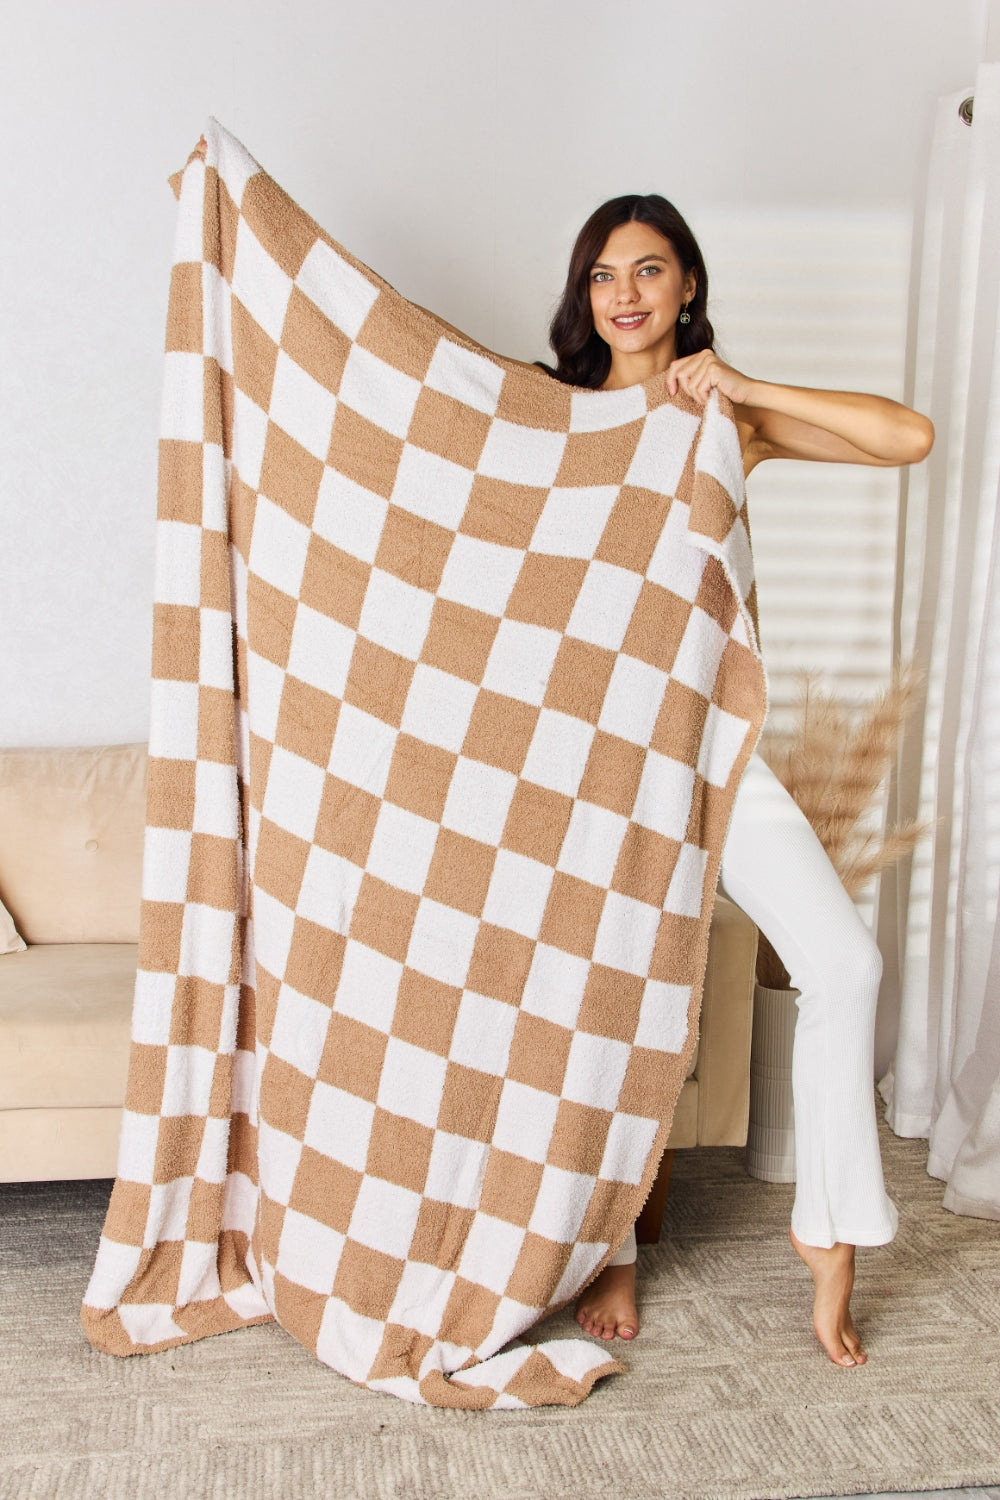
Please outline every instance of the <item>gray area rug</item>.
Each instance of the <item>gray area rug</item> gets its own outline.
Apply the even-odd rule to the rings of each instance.
[[[641,1252],[642,1335],[625,1353],[629,1374],[601,1382],[580,1408],[474,1413],[421,1409],[356,1387],[319,1364],[276,1325],[247,1329],[150,1357],[119,1360],[92,1352],[79,1330],[78,1313],[108,1194],[107,1182],[0,1186],[0,1369],[0,1500],[416,1500],[645,1500],[649,1497],[775,1497],[925,1490],[1000,1484],[1000,1225],[947,1214],[940,1206],[941,1186],[924,1175],[925,1146],[885,1135],[883,1145],[890,1191],[900,1207],[901,1228],[894,1246],[860,1253],[855,1315],[870,1355],[868,1366],[845,1372],[830,1365],[810,1332],[810,1282],[786,1241],[791,1190],[748,1179],[737,1149],[678,1153],[662,1242]],[[577,1327],[565,1313],[555,1321],[567,1335]]]

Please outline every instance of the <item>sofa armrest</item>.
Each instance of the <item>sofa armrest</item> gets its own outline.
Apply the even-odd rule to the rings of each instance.
[[[705,1146],[746,1144],[749,1104],[749,1064],[752,1029],[753,996],[758,933],[752,921],[726,897],[718,895],[715,903],[702,1003],[698,1062],[696,1070],[698,1085],[698,1144]]]

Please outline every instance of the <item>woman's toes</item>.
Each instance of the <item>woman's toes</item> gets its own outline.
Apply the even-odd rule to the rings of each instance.
[[[817,1336],[832,1362],[844,1368],[849,1368],[865,1363],[866,1356],[856,1339],[853,1347],[849,1339],[838,1331],[828,1332],[817,1330]]]
[[[858,1364],[865,1364],[867,1357],[866,1353],[856,1332],[852,1328],[844,1334],[844,1345],[848,1352]]]

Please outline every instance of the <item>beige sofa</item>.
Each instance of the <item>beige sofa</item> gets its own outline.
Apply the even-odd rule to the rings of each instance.
[[[88,749],[0,750],[0,896],[28,947],[0,955],[0,1181],[113,1177],[128,1058],[129,1019],[135,970],[145,796],[145,745],[128,745]],[[713,918],[698,1055],[678,1102],[669,1147],[740,1144],[746,1140],[753,977],[757,930],[739,910],[720,897]],[[655,1219],[657,1194],[648,1205]]]

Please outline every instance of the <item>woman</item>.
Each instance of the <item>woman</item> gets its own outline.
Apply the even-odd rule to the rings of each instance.
[[[738,791],[722,860],[720,885],[768,936],[801,993],[793,1065],[796,1129],[797,1190],[791,1225],[791,1242],[814,1276],[814,1328],[832,1360],[845,1367],[865,1362],[849,1310],[856,1244],[883,1244],[893,1237],[897,1216],[883,1189],[872,1088],[874,1011],[881,968],[879,953],[804,816],[760,760],[754,756]],[[929,450],[934,433],[927,419],[897,403],[874,396],[771,385],[748,378],[717,359],[707,314],[707,275],[699,249],[684,220],[665,199],[652,195],[617,198],[599,208],[583,227],[572,255],[567,285],[551,329],[559,379],[584,388],[617,389],[666,373],[671,395],[681,390],[703,403],[714,387],[733,401],[746,474],[765,458],[778,457],[885,465],[919,462]],[[579,1299],[576,1316],[586,1332],[606,1339],[637,1334],[634,1234]]]
[[[880,955],[804,815],[756,755],[741,781],[723,854],[719,884],[769,938],[800,992],[793,1061],[797,1187],[789,1238],[814,1279],[814,1329],[832,1361],[847,1368],[867,1359],[849,1314],[856,1245],[882,1245],[893,1238],[897,1217],[883,1186],[872,1088],[874,1017],[881,970]],[[619,389],[666,373],[671,395],[681,391],[703,404],[714,387],[733,402],[746,476],[765,458],[789,458],[894,466],[920,461],[932,447],[933,427],[925,417],[894,401],[870,395],[782,386],[750,379],[717,358],[707,314],[707,274],[697,242],[677,210],[659,195],[627,195],[604,203],[583,226],[572,254],[566,287],[550,329],[559,380],[595,389]],[[637,1334],[634,1234],[578,1300],[577,1319],[587,1332],[606,1339]]]

